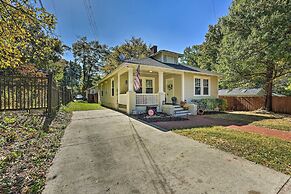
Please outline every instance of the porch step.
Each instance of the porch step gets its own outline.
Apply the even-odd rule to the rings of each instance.
[[[174,116],[179,117],[191,115],[191,114],[188,110],[184,110],[182,107],[178,106],[179,107],[175,107],[174,112]]]
[[[175,114],[180,114],[187,113],[191,113],[187,110],[182,110],[184,109],[177,111],[175,111]]]
[[[181,107],[177,107],[179,108],[174,108],[174,111],[181,111],[185,110]]]
[[[192,114],[188,111],[186,112],[182,111],[184,112],[178,112],[173,115],[173,116],[177,117],[181,117],[190,115]]]

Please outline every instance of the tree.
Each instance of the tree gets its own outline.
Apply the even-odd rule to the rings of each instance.
[[[121,56],[123,55],[124,59],[137,59],[144,58],[150,55],[151,52],[149,47],[141,38],[137,38],[133,37],[129,40],[126,40],[125,43],[119,46],[114,47],[111,52],[107,57],[106,60],[106,64],[103,69],[104,73],[109,73],[121,64],[123,61]]]
[[[211,71],[215,71],[218,64],[219,50],[221,42],[223,36],[221,30],[220,21],[215,25],[210,25],[207,33],[205,36],[205,41],[200,45],[194,45],[191,47],[187,47],[184,51],[184,57],[182,58],[182,62],[186,64],[204,69]]]
[[[181,60],[182,63],[188,65],[196,67],[200,67],[200,65],[198,63],[200,55],[199,50],[200,45],[194,45],[191,47],[186,47],[184,51],[184,54]]]
[[[219,66],[218,70],[224,74],[224,83],[230,87],[243,86],[251,87],[258,86],[264,86],[266,93],[265,108],[271,111],[273,84],[282,77],[288,75],[291,71],[291,43],[290,39],[291,30],[290,26],[291,10],[290,2],[287,0],[259,0],[255,1],[249,0],[235,0],[232,4],[228,15],[222,18],[222,32],[223,36],[220,47]]]
[[[73,44],[72,48],[74,57],[77,63],[80,63],[82,66],[82,88],[83,92],[87,89],[91,87],[92,85],[93,78],[96,77],[96,74],[100,74],[106,57],[109,53],[109,50],[107,46],[99,43],[98,41],[92,41],[88,42],[86,37],[82,37],[82,38],[78,40],[74,43]]]
[[[53,33],[56,23],[56,19],[53,15],[49,13],[35,1],[23,0],[0,0],[0,68],[12,68],[33,64],[38,68],[46,68],[48,59],[52,59],[56,57],[59,59],[62,52],[62,44]]]
[[[63,74],[63,78],[61,84],[63,86],[67,86],[71,88],[74,94],[75,93],[79,93],[80,91],[80,81],[82,74],[82,70],[81,66],[77,63],[72,61],[69,61],[67,65],[64,69]]]
[[[219,53],[221,42],[223,35],[221,31],[221,26],[220,22],[221,20],[220,19],[216,25],[210,25],[207,33],[205,36],[205,40],[201,46],[199,47],[200,49],[200,56],[198,62],[200,64],[200,68],[205,69],[211,71],[216,71],[217,65],[218,65]]]

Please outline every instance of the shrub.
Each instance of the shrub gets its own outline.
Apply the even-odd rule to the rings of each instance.
[[[205,110],[215,110],[217,108],[221,111],[222,111],[226,110],[227,106],[227,104],[225,100],[224,99],[214,98],[208,98],[206,99],[195,99],[191,100],[191,102],[197,105],[198,109]]]

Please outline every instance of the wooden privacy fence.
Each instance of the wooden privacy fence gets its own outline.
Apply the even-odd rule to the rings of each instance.
[[[64,87],[58,87],[53,79],[53,74],[49,74],[43,77],[7,76],[0,76],[0,111],[9,110],[18,110],[41,109],[46,109],[49,114],[54,113],[57,111],[61,104],[65,104],[71,101],[71,91]]]
[[[265,98],[266,97],[231,97],[221,96],[218,98],[225,99],[227,102],[227,110],[240,111],[253,111],[258,109],[264,106]],[[281,97],[273,96],[272,99],[272,111],[274,112],[291,114],[291,96],[286,97],[288,96]]]

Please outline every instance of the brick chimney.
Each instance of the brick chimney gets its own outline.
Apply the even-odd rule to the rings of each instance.
[[[157,51],[157,45],[153,45],[150,49],[151,50],[151,54],[155,54]]]

